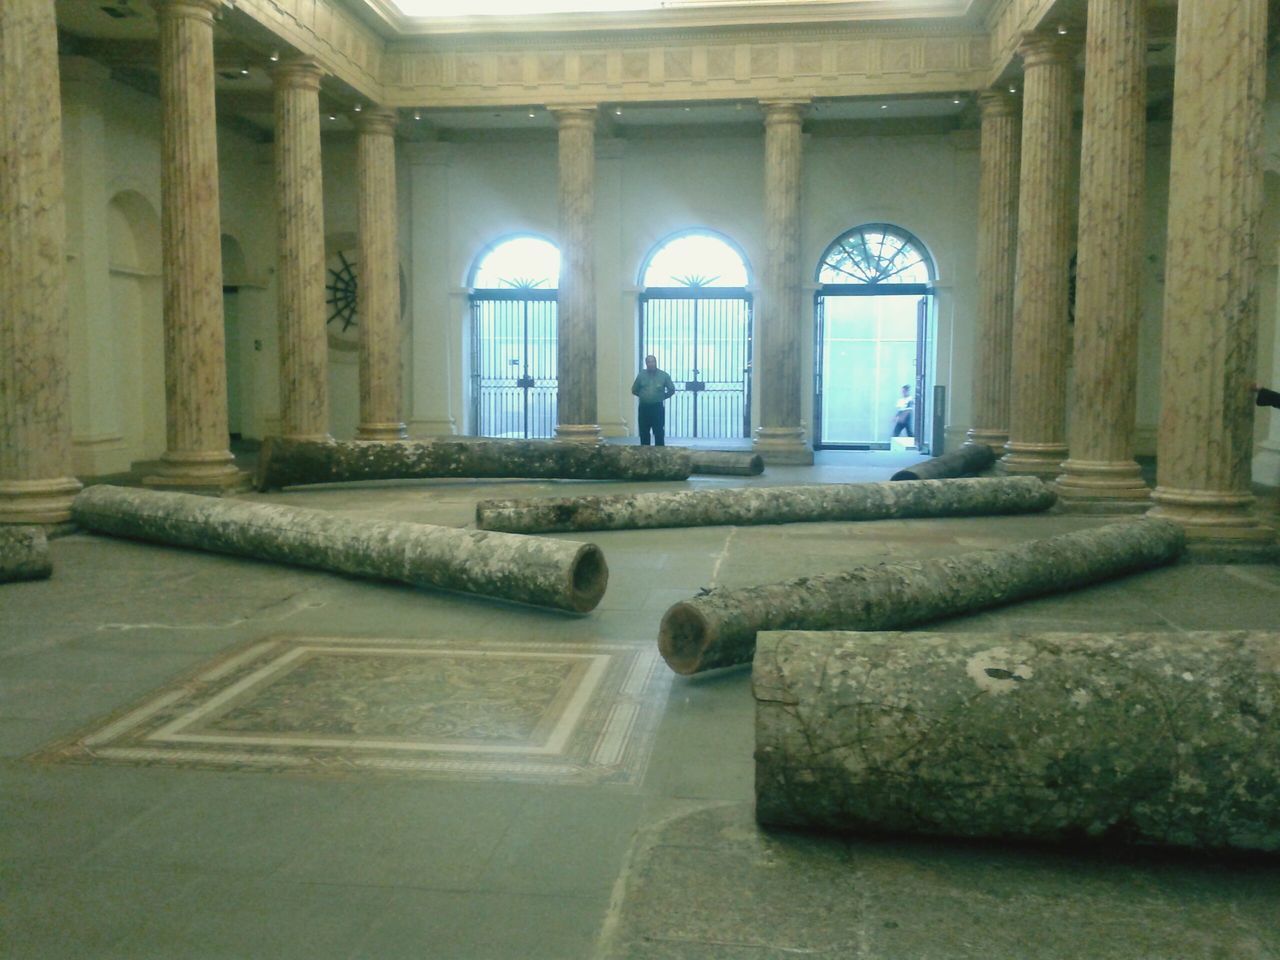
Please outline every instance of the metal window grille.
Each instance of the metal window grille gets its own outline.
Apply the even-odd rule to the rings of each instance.
[[[477,435],[490,437],[545,438],[554,436],[557,418],[557,290],[522,289],[478,291],[471,296],[472,330],[472,424]]]
[[[674,381],[677,393],[668,402],[665,433],[669,439],[738,439],[750,436],[750,376],[752,353],[752,298],[743,288],[649,287],[640,296],[640,334],[641,358],[652,353]]]

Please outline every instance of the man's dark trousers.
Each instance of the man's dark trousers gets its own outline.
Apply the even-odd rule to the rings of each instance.
[[[638,407],[638,420],[641,445],[650,445],[650,432],[652,432],[654,446],[665,446],[665,407],[663,403],[649,404],[640,403]]]

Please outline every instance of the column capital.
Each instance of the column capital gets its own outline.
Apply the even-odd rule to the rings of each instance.
[[[268,72],[277,88],[288,89],[319,90],[321,80],[325,72],[316,61],[305,58],[284,60],[268,68]]]
[[[1029,31],[1021,36],[1017,52],[1022,59],[1025,67],[1068,63],[1072,60],[1080,46],[1078,42],[1053,32],[1037,31]]]
[[[594,125],[598,115],[598,106],[594,104],[580,105],[554,105],[548,104],[546,108],[555,118],[560,127]]]
[[[988,89],[978,93],[977,100],[981,115],[984,119],[988,117],[996,117],[1017,116],[1018,112],[1017,106],[1018,102],[1016,96],[1002,89]]]
[[[764,112],[766,125],[777,123],[791,123],[798,124],[802,121],[805,110],[812,103],[810,98],[789,98],[787,99],[763,99],[758,101]]]
[[[374,135],[395,136],[398,122],[398,114],[395,110],[371,104],[352,116],[353,122],[358,133],[362,135]]]
[[[185,17],[205,21],[211,25],[215,15],[223,6],[222,0],[151,0],[159,18],[180,18]]]

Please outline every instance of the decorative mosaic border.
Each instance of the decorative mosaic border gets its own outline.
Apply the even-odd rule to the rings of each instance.
[[[107,762],[214,769],[405,775],[442,779],[527,781],[585,784],[638,784],[643,777],[670,680],[651,644],[589,644],[281,635],[260,639],[223,656],[84,731],[33,754],[35,761],[90,763]],[[360,684],[404,684],[406,667],[436,675],[444,685],[438,698],[405,704],[397,717],[396,695],[377,704],[372,718],[366,712],[370,697],[359,699]],[[343,680],[342,669],[363,674],[362,680]],[[510,716],[498,717],[499,705],[511,705]]]

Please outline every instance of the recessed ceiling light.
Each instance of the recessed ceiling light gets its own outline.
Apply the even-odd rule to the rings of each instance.
[[[243,65],[239,70],[240,75],[245,76],[249,75],[250,71],[249,67],[247,65]]]
[[[1065,35],[1068,33],[1068,29],[1065,24],[1059,24],[1056,29],[1059,35]]]
[[[880,107],[881,110],[885,110],[888,109],[888,104],[881,104]]]
[[[1015,84],[1010,84],[1008,88],[1008,93],[1014,94],[1017,92],[1017,88]]]
[[[354,112],[358,113],[362,111],[362,104],[359,102],[355,103],[353,108]]]
[[[416,121],[421,121],[422,118],[421,111],[415,110],[412,118]]]
[[[327,118],[331,121],[336,121],[337,117],[335,114],[329,114]]]
[[[622,107],[619,107],[615,108],[614,113],[617,117],[622,115]]]
[[[532,119],[536,117],[536,112],[532,110],[528,112],[528,117]]]
[[[962,100],[958,97],[954,98],[953,98],[952,102],[957,105],[961,104]]]
[[[278,62],[280,59],[280,54],[278,50],[273,49],[269,56],[270,61],[274,62]]]

